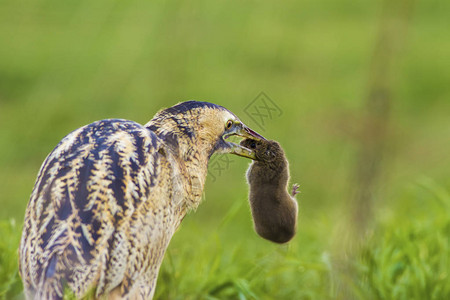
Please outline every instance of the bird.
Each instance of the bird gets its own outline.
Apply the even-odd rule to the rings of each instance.
[[[291,240],[295,236],[297,224],[298,212],[298,205],[295,196],[298,192],[299,185],[294,184],[292,188],[292,192],[288,194],[287,187],[290,178],[289,171],[289,163],[281,146],[278,142],[271,140],[266,140],[244,139],[239,143],[245,147],[254,150],[256,158],[250,165],[247,171],[246,175],[249,185],[249,199],[255,231],[262,237],[276,243],[285,243]]]
[[[19,272],[23,282],[25,299],[62,299],[67,288],[78,298],[90,294],[95,298],[122,299],[153,299],[159,269],[172,236],[187,213],[197,208],[202,199],[209,159],[213,153],[228,153],[251,159],[256,159],[254,151],[229,140],[232,135],[257,141],[264,140],[262,136],[248,127],[233,113],[220,105],[198,101],[187,101],[159,111],[146,125],[123,119],[100,120],[75,130],[63,138],[45,159],[40,169],[26,209],[19,249]]]

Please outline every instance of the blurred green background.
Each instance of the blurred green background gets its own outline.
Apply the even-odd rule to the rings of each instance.
[[[346,233],[349,228],[336,226],[348,217],[346,211],[359,182],[355,171],[361,163],[357,158],[361,149],[361,130],[369,113],[366,104],[371,89],[377,46],[393,48],[386,79],[390,93],[390,109],[385,119],[387,124],[373,197],[373,219],[368,228],[370,232],[386,227],[383,236],[405,225],[406,232],[415,225],[429,233],[443,227],[441,248],[434,256],[441,264],[448,264],[449,234],[448,216],[450,179],[450,1],[443,0],[391,1],[400,5],[392,7],[381,1],[328,0],[244,1],[0,1],[0,205],[0,220],[15,219],[10,235],[17,241],[25,209],[40,165],[60,139],[74,129],[99,119],[124,118],[144,124],[161,108],[191,99],[212,102],[225,106],[256,131],[281,143],[290,162],[291,180],[300,184],[301,193],[297,197],[300,209],[298,235],[289,246],[277,246],[261,239],[253,232],[247,197],[245,171],[249,162],[233,155],[223,171],[211,169],[205,190],[205,200],[198,210],[187,217],[169,248],[170,263],[165,261],[156,294],[162,299],[198,299],[217,292],[220,298],[332,298],[339,293],[328,278],[327,257],[334,254],[333,241]],[[263,91],[283,112],[266,119],[264,124],[254,122],[244,109]],[[265,288],[252,290],[252,274],[238,272],[267,260],[272,264],[271,282],[263,280]],[[217,266],[208,281],[200,283],[191,278],[201,277],[201,262],[184,265],[176,257],[205,258],[205,266]],[[391,30],[402,29],[392,35],[394,41],[384,41],[381,33],[387,21]],[[228,279],[223,279],[224,273],[243,281],[231,281],[235,290],[226,292]],[[2,270],[5,279],[16,275],[12,266]],[[402,298],[397,294],[374,294],[373,298]],[[204,257],[222,257],[219,263],[210,262]],[[444,268],[442,282],[450,280]],[[198,294],[200,285],[204,287],[205,294]],[[396,276],[387,280],[395,285]],[[238,270],[223,270],[232,265]],[[18,248],[14,241],[8,249]],[[393,240],[386,240],[387,245],[394,245]]]

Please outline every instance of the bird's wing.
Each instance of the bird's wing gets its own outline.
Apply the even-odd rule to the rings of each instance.
[[[46,288],[51,293],[62,295],[62,283],[67,283],[77,294],[84,292],[94,284],[101,290],[116,283],[110,281],[119,280],[126,266],[128,254],[126,248],[120,248],[120,242],[127,238],[128,223],[153,191],[153,187],[161,185],[160,171],[164,169],[164,151],[162,141],[151,131],[137,123],[123,120],[102,120],[83,127],[66,136],[47,157],[41,168],[26,211],[20,250],[20,266],[21,274],[30,293],[41,292],[32,290]],[[105,271],[113,265],[113,270]]]

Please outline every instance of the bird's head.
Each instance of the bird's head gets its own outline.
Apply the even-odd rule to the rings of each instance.
[[[146,125],[148,127],[159,135],[163,135],[170,139],[171,138],[177,141],[177,148],[186,145],[185,151],[189,151],[189,148],[196,147],[198,151],[205,154],[209,157],[214,153],[229,153],[252,159],[256,159],[254,150],[234,142],[230,141],[230,137],[236,136],[257,141],[265,140],[265,138],[251,129],[241,122],[237,116],[222,106],[206,102],[190,101],[186,101],[161,111]]]
[[[265,138],[245,125],[238,117],[226,109],[222,108],[214,111],[209,111],[201,117],[206,125],[214,122],[203,131],[208,134],[214,142],[213,153],[229,153],[252,159],[256,159],[255,150],[240,144],[232,142],[230,138],[234,136],[245,139],[251,139],[256,141],[265,140]]]

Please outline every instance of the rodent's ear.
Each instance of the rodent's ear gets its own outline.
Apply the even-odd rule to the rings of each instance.
[[[270,160],[276,159],[275,158],[276,156],[274,152],[269,152],[268,155],[269,153]]]
[[[276,157],[276,155],[272,146],[273,145],[268,145],[264,153],[267,161],[271,161],[275,159]]]
[[[275,141],[271,141],[270,143],[270,147],[272,150],[272,152],[278,151],[278,150],[282,149],[280,144],[279,143]]]

